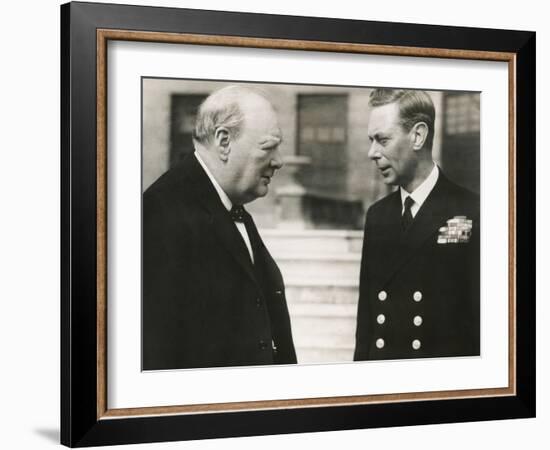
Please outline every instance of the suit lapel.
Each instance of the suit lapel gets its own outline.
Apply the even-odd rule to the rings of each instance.
[[[384,284],[390,281],[394,274],[411,258],[416,254],[419,249],[429,238],[434,236],[450,216],[448,205],[448,199],[446,199],[446,187],[447,181],[440,170],[438,181],[417,214],[407,233],[400,232],[400,216],[395,221],[398,225],[397,237],[392,248],[393,250],[388,259],[388,263],[384,271]],[[401,203],[399,200],[399,213],[401,208]],[[392,234],[395,238],[395,229]]]
[[[188,174],[192,180],[193,191],[192,195],[209,214],[208,221],[212,229],[214,234],[224,248],[232,255],[236,262],[256,284],[258,283],[253,268],[248,251],[243,239],[225,207],[221,201],[218,194],[207,175],[194,156],[190,155],[186,160]]]
[[[255,265],[268,277],[269,283],[271,285],[276,286],[282,289],[284,288],[281,275],[276,264],[262,240],[260,235],[251,216],[247,213],[250,218],[248,222],[247,230],[251,241],[254,254]]]

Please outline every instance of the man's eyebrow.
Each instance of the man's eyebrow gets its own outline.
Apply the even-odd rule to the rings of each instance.
[[[263,148],[269,148],[274,147],[281,144],[283,140],[282,135],[278,136],[272,135],[271,135],[263,137],[260,141],[260,147]]]
[[[374,139],[378,140],[382,138],[386,138],[388,137],[387,133],[381,132],[383,131],[379,131],[373,134],[374,135],[368,134],[368,136],[370,139]]]

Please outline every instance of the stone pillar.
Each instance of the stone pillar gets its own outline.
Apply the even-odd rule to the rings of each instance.
[[[286,176],[286,182],[276,190],[278,214],[279,220],[278,227],[288,229],[303,229],[307,228],[309,218],[305,217],[303,204],[306,193],[306,189],[301,185],[296,176],[300,168],[311,163],[311,158],[306,156],[292,155],[284,156],[284,166],[283,170]]]

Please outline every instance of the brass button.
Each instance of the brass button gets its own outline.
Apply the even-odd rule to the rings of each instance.
[[[421,292],[419,291],[415,291],[413,295],[413,298],[415,302],[419,302],[421,301],[423,296]]]
[[[387,295],[386,291],[380,291],[378,294],[378,299],[381,301],[385,301],[387,299]]]
[[[380,338],[376,340],[376,346],[378,349],[382,349],[383,348],[385,344],[384,339]]]
[[[421,316],[415,316],[413,319],[413,321],[414,325],[418,327],[419,326],[423,323],[423,320]]]
[[[381,325],[385,323],[385,315],[383,314],[379,314],[377,317],[377,323]]]
[[[415,351],[416,350],[420,349],[421,345],[421,341],[417,339],[416,339],[412,341],[412,347]]]

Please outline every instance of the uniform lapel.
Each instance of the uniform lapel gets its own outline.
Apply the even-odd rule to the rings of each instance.
[[[416,215],[408,231],[403,234],[400,230],[400,216],[396,221],[398,228],[396,244],[392,247],[393,251],[388,260],[389,261],[384,271],[384,284],[390,281],[393,276],[409,259],[413,257],[422,245],[431,237],[435,236],[440,227],[444,225],[449,217],[450,213],[448,209],[448,199],[445,198],[446,186],[447,181],[440,170],[438,181],[422,206]],[[393,234],[395,237],[395,230]]]
[[[375,253],[384,256],[376,261],[376,270],[383,278],[387,274],[392,273],[400,255],[401,237],[401,212],[402,206],[399,191],[393,193],[389,203],[382,213],[382,217],[378,220],[377,227],[379,227],[375,234],[376,240],[371,247],[375,246],[380,250]],[[364,237],[368,242],[369,237],[368,235]]]

